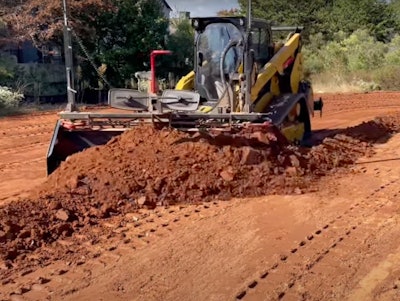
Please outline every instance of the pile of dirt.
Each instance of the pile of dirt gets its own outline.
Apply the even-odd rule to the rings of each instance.
[[[282,193],[294,193],[298,194],[315,189],[315,179],[354,163],[357,159],[371,151],[371,142],[398,130],[400,117],[382,119],[347,130],[340,134],[325,138],[322,143],[311,148],[304,148],[289,145],[282,140],[260,129],[228,134],[220,133],[215,135],[197,134],[193,135],[169,129],[156,129],[150,126],[139,126],[111,140],[107,145],[91,148],[72,156],[59,167],[29,200],[11,203],[0,209],[0,253],[3,260],[12,261],[18,257],[61,238],[71,236],[75,233],[91,233],[92,229],[101,226],[101,220],[133,211],[138,208],[153,208],[157,206],[181,203],[192,203],[224,199]]]
[[[203,134],[199,133],[192,135],[175,130],[167,129],[158,130],[150,126],[140,126],[110,141],[107,145],[88,149],[81,153],[71,157],[55,172],[42,187],[38,197],[51,198],[59,194],[70,197],[92,198],[101,203],[108,204],[118,202],[126,202],[135,206],[152,208],[162,205],[170,205],[178,203],[196,203],[215,199],[224,200],[234,197],[245,197],[281,193],[287,194],[308,189],[313,178],[353,162],[368,149],[368,144],[344,135],[337,135],[333,138],[327,138],[320,146],[309,149],[291,146],[282,139],[277,139],[278,135],[271,135],[262,131],[233,133]],[[98,213],[97,217],[102,217],[103,213]]]
[[[98,200],[121,200],[141,205],[152,206],[182,203],[192,203],[216,199],[228,199],[232,197],[252,196],[277,192],[291,192],[293,185],[271,184],[272,178],[284,173],[289,166],[301,172],[302,167],[302,154],[295,148],[290,148],[285,142],[259,130],[236,133],[219,133],[215,135],[200,133],[192,135],[175,130],[167,129],[158,130],[150,126],[140,126],[112,140],[106,146],[92,148],[72,157],[53,174],[42,188],[41,196],[53,195],[54,191],[93,197]]]
[[[360,125],[342,130],[342,134],[355,138],[361,141],[369,142],[374,143],[384,143],[390,138],[392,134],[400,131],[400,115],[396,114],[376,118],[370,121],[361,123]]]

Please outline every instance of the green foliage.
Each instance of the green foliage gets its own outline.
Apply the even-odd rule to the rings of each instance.
[[[168,25],[168,21],[164,17],[162,13],[160,1],[156,0],[141,0],[137,1],[125,0],[114,0],[117,8],[115,12],[105,12],[97,19],[93,25],[96,31],[96,41],[92,41],[92,48],[96,54],[97,61],[107,65],[107,69],[106,76],[113,85],[118,86],[122,86],[126,80],[130,79],[136,71],[143,70],[144,63],[149,61],[150,52],[155,49],[163,48]]]
[[[385,55],[383,67],[377,68],[373,73],[374,80],[380,83],[382,89],[393,90],[393,89],[398,90],[400,89],[400,76],[399,78],[400,70],[400,35],[395,35],[389,44],[387,44],[387,51]]]
[[[394,19],[395,24],[395,28],[398,29],[400,28],[400,0],[390,0],[388,5]]]
[[[4,54],[0,56],[0,86],[5,86],[26,96],[33,96],[37,103],[39,102],[40,96],[50,96],[61,95],[65,93],[65,67],[61,65],[49,65],[30,63],[32,64],[17,64],[14,57]]]
[[[322,33],[325,36],[330,36],[335,31],[331,31],[331,24],[332,20],[331,16],[334,4],[337,1],[321,0],[310,1],[306,0],[289,0],[285,1],[277,0],[257,0],[252,3],[254,16],[266,19],[274,24],[281,25],[302,26],[306,27],[304,32],[306,40],[310,34]],[[246,11],[247,0],[239,0],[242,10]]]
[[[0,18],[0,43],[3,44],[6,37],[8,37],[8,34],[7,25],[1,17]]]
[[[390,35],[395,25],[395,17],[387,2],[382,0],[335,0],[333,2],[332,9],[329,15],[328,23],[330,31],[333,32],[342,31],[346,33],[351,33],[359,29],[367,29],[373,37],[380,41],[386,41],[390,39]]]
[[[372,74],[372,80],[377,83],[382,90],[399,90],[400,88],[400,76],[399,78],[400,70],[400,66],[399,64],[395,65],[392,65],[388,64],[376,69]]]
[[[309,73],[316,73],[329,70],[338,70],[339,73],[357,71],[368,71],[373,70],[385,63],[389,54],[390,46],[381,42],[377,41],[369,34],[367,30],[357,30],[349,36],[345,38],[342,34],[338,33],[337,37],[342,36],[342,38],[322,44],[319,36],[310,36],[311,44],[305,47],[305,63],[308,69]],[[390,55],[394,56],[391,60],[394,61],[395,56],[394,48]],[[396,44],[400,40],[394,40]],[[320,65],[315,65],[317,61]]]
[[[346,78],[347,82],[352,85],[359,86],[361,90],[390,89],[400,89],[400,80],[398,76],[400,69],[400,36],[395,36],[390,42],[386,43],[378,41],[366,30],[357,30],[348,36],[340,32],[335,35],[335,40],[322,44],[320,35],[310,36],[311,43],[306,46],[303,51],[305,58],[305,66],[307,75],[314,75],[314,79],[319,74],[328,74],[333,80],[333,82],[339,82]]]
[[[8,55],[0,54],[0,84],[12,79],[14,75],[13,69],[14,69],[16,65],[14,60],[9,56]]]
[[[194,55],[194,30],[192,27],[189,19],[178,19],[172,23],[173,33],[169,37],[167,45],[168,49],[174,53],[170,57],[166,58],[170,63],[170,67],[175,71],[176,75],[181,76],[187,73],[193,69]]]
[[[351,71],[364,70],[369,71],[374,69],[378,66],[380,66],[384,63],[385,55],[387,48],[385,44],[381,42],[377,41],[365,30],[357,30],[346,39],[343,41],[343,45],[347,59],[348,70]]]
[[[396,65],[400,66],[400,36],[398,35],[396,35],[388,45],[388,49],[387,53],[385,57],[385,62],[389,65]]]
[[[349,34],[359,29],[366,29],[377,39],[381,41],[388,41],[394,29],[399,28],[400,22],[396,23],[398,17],[387,1],[381,0],[316,0],[312,1],[304,0],[253,0],[253,12],[254,16],[266,19],[274,23],[285,25],[301,25],[305,26],[305,36],[307,40],[309,34],[322,33],[329,40],[333,39],[336,32],[340,31]],[[246,10],[247,0],[238,0],[243,12]]]

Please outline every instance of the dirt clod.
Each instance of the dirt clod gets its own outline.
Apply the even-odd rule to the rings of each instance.
[[[37,282],[39,284],[45,284],[50,282],[51,280],[47,278],[43,277],[38,277]]]
[[[141,206],[145,204],[147,199],[146,200],[146,196],[142,196],[140,197],[136,200],[136,203]]]
[[[301,189],[298,187],[297,186],[294,190],[294,194],[295,194],[299,195],[303,193]]]
[[[61,209],[57,211],[55,215],[57,219],[61,220],[62,221],[68,221],[70,217],[70,215],[68,211],[66,210]]]
[[[23,301],[27,300],[20,294],[14,293],[10,295],[10,301]]]
[[[298,158],[294,155],[290,155],[289,157],[290,159],[291,165],[296,168],[299,168],[300,166],[300,162]]]
[[[220,175],[222,179],[229,182],[229,181],[233,181],[235,176],[235,174],[232,168],[233,167],[230,167],[226,169],[221,172]]]
[[[246,165],[253,165],[261,163],[263,160],[263,158],[262,153],[251,147],[244,147],[242,151],[242,155],[240,163]]]

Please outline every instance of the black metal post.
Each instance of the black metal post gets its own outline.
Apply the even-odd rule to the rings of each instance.
[[[247,49],[247,53],[245,59],[245,73],[246,79],[245,102],[243,110],[244,112],[248,113],[250,112],[251,94],[251,83],[252,85],[251,77],[253,66],[252,53],[250,52],[251,38],[252,32],[251,34],[252,22],[252,4],[251,0],[248,0],[247,11],[247,35],[246,37],[247,41],[246,45]]]
[[[64,29],[63,31],[64,35],[64,46],[65,66],[66,70],[67,88],[67,93],[68,103],[65,111],[73,112],[71,111],[76,111],[76,106],[75,97],[76,91],[74,88],[74,76],[73,63],[72,48],[71,33],[71,29],[68,24],[67,9],[67,0],[63,0]]]

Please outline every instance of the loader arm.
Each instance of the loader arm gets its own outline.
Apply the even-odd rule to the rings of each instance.
[[[268,104],[274,96],[278,96],[285,92],[298,93],[300,81],[302,80],[301,76],[302,58],[299,48],[301,47],[301,35],[298,33],[294,33],[287,41],[264,66],[259,72],[255,82],[251,89],[251,100],[254,105],[255,103],[256,111],[262,111]],[[286,91],[282,91],[282,85],[278,82],[285,76],[289,76],[289,82],[286,86]],[[290,73],[285,75],[286,69],[291,68]],[[268,91],[265,91],[265,87],[269,85]]]
[[[194,86],[195,77],[195,73],[193,70],[186,75],[181,78],[176,85],[175,89],[178,90],[193,90]]]

